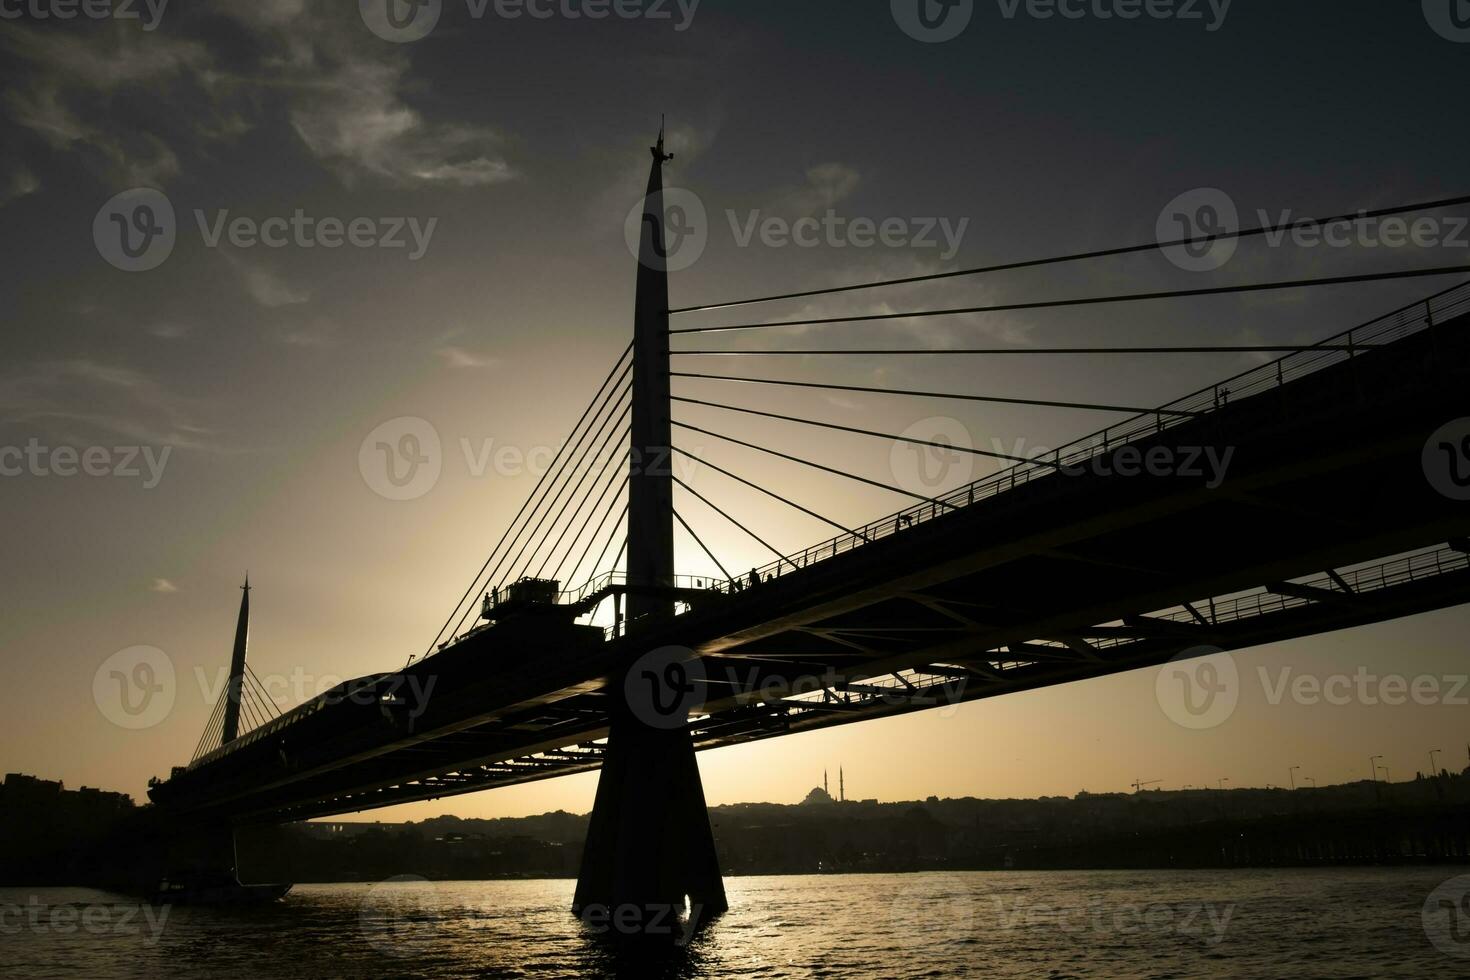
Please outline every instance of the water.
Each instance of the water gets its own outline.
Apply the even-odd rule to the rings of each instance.
[[[732,910],[681,946],[672,942],[635,954],[569,915],[572,881],[422,882],[299,886],[279,905],[250,910],[194,909],[146,910],[122,896],[72,889],[0,889],[0,975],[31,978],[122,978],[495,977],[714,977],[767,978],[980,976],[998,978],[1134,977],[1346,978],[1470,975],[1470,877],[1436,891],[1456,871],[1432,869],[1202,872],[1018,872],[730,878],[726,883]],[[1432,943],[1426,931],[1426,902],[1431,916],[1448,916]]]

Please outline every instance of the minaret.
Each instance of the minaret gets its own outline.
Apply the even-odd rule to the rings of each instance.
[[[226,702],[222,729],[221,746],[236,740],[239,733],[240,703],[242,694],[248,637],[250,587],[247,573],[242,590],[242,598],[239,610],[232,654],[230,673],[226,693]]]
[[[824,768],[823,789],[824,794],[830,799],[830,795],[828,781],[828,774]]]
[[[840,766],[839,771],[839,797],[840,801],[845,801],[845,786],[843,772],[843,770]]]

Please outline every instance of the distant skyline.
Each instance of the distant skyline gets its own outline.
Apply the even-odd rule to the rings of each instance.
[[[662,114],[675,156],[668,177],[707,210],[703,254],[671,278],[675,306],[1153,240],[1180,196],[1219,191],[1242,220],[1328,214],[1470,193],[1464,165],[1470,140],[1447,111],[1470,66],[1470,45],[1446,36],[1415,3],[1232,4],[1219,23],[1011,18],[983,3],[958,37],[926,44],[880,3],[706,0],[663,19],[477,18],[451,2],[425,38],[402,44],[376,36],[354,8],[268,1],[164,6],[157,21],[0,20],[0,213],[9,259],[0,269],[7,339],[0,392],[0,486],[4,531],[0,769],[144,796],[147,780],[189,760],[227,662],[240,581],[248,568],[255,587],[250,662],[289,708],[330,680],[394,669],[422,651],[630,335],[634,264],[623,237]],[[1465,607],[1238,653],[1238,704],[1216,728],[1189,730],[1168,716],[1153,669],[699,755],[708,803],[800,800],[824,769],[845,768],[850,798],[1023,797],[1126,790],[1132,782],[1286,784],[1289,766],[1323,784],[1368,778],[1371,757],[1396,780],[1466,756]],[[1431,279],[1203,301],[765,332],[755,343],[784,346],[1122,343],[1296,343],[1314,340],[1453,284]],[[1468,262],[1453,232],[1465,208],[1442,214],[1434,246],[1243,244],[1221,269],[1198,273],[1158,255],[768,308],[784,318],[1011,300]],[[834,380],[1160,403],[1261,361],[1227,354],[1180,361],[865,359],[772,358],[733,369]],[[763,392],[763,406],[888,431],[935,425],[1002,452],[1033,452],[1091,432],[1115,416]],[[376,812],[384,820],[590,810],[595,773]],[[423,419],[440,443],[430,487],[396,500],[363,472],[372,433],[401,418]],[[170,707],[141,728],[98,707],[109,657],[138,645],[161,650],[173,673]],[[154,269],[122,271],[132,258],[99,246],[108,200],[145,188],[175,213],[171,250]],[[830,483],[710,442],[698,452],[828,501],[832,517],[857,524],[905,503],[871,487],[830,499]],[[774,443],[885,481],[913,477],[892,447],[841,438],[813,441],[773,423],[755,429]],[[827,538],[831,529],[750,495],[738,503],[786,551]],[[768,561],[759,547],[711,521],[696,528],[732,569]],[[718,574],[697,546],[680,536],[680,570]],[[946,489],[991,471],[984,464],[943,474]]]

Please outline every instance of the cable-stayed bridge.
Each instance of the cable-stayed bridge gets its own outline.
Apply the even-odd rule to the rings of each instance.
[[[1053,348],[1028,353],[1179,355],[1252,352],[1284,355],[1157,407],[896,389],[674,370],[673,360],[711,352],[671,350],[671,338],[707,332],[1124,302],[1470,272],[1460,267],[1069,300],[670,330],[670,319],[749,303],[669,309],[660,139],[644,205],[634,340],[611,368],[560,452],[432,643],[402,668],[358,679],[280,714],[246,663],[248,590],[240,612],[230,683],[192,759],[149,792],[161,808],[200,828],[305,819],[453,795],[602,768],[576,904],[725,903],[694,751],[978,699],[1390,619],[1470,601],[1470,497],[1470,446],[1438,432],[1470,412],[1470,281],[1304,346]],[[1040,457],[977,449],[672,391],[674,379],[1108,413],[1123,420]],[[676,464],[693,435],[820,472],[836,494],[847,480],[907,498],[905,508],[855,528],[828,517],[817,502],[700,456],[701,468],[832,527],[832,536],[789,554],[711,489],[683,479]],[[966,453],[1000,462],[998,473],[933,496],[858,474],[840,460],[785,453],[758,442],[736,423],[752,419],[945,453]],[[718,520],[770,552],[770,563],[749,571],[727,568],[694,523]],[[1144,251],[1148,245],[749,301],[785,300]],[[684,530],[719,575],[683,575],[675,562],[675,528]],[[673,416],[685,404],[730,420],[718,430]],[[1015,349],[951,350],[952,355],[999,356]]]

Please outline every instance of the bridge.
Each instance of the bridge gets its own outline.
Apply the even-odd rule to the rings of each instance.
[[[670,319],[748,303],[670,309],[665,245],[662,136],[654,152],[642,223],[634,339],[606,376],[566,443],[434,640],[402,668],[356,679],[280,714],[247,665],[249,586],[242,599],[229,683],[191,761],[149,789],[158,808],[195,827],[220,829],[329,816],[601,769],[575,906],[726,906],[695,755],[696,751],[965,702],[1402,617],[1470,601],[1470,504],[1437,489],[1425,470],[1441,465],[1458,486],[1468,447],[1431,437],[1470,411],[1470,280],[1306,346],[1126,349],[1139,354],[1252,351],[1283,356],[1151,409],[937,392],[941,397],[1109,412],[1124,418],[1041,457],[1009,455],[672,394],[672,378],[734,383],[734,377],[673,370],[671,338],[703,331],[1123,301],[1470,272],[1465,267],[978,308],[671,330]],[[1003,469],[938,496],[878,483],[910,505],[860,527],[845,527],[762,482],[707,462],[714,471],[834,527],[835,536],[788,554],[677,473],[675,429],[774,455],[840,479],[874,480],[672,418],[678,403],[999,460]],[[772,552],[766,566],[732,574],[674,505],[676,492]],[[685,530],[722,574],[682,576],[674,564],[675,525]],[[969,274],[1155,249],[1160,243],[958,273]],[[760,384],[937,396],[785,379]],[[877,288],[882,282],[757,300]],[[1150,472],[1149,460],[1179,463],[1166,476]],[[1222,470],[1187,463],[1228,460]],[[1253,229],[1186,242],[1261,233]]]

